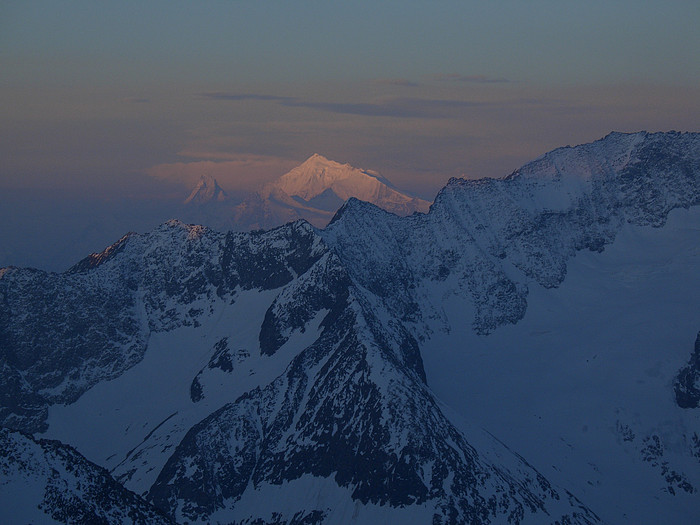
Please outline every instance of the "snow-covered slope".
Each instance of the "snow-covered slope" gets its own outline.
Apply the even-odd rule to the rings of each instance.
[[[415,340],[399,327],[385,327],[354,289],[334,255],[328,253],[299,282],[284,290],[269,310],[262,328],[269,339],[261,339],[261,353],[273,354],[287,342],[285,334],[323,314],[319,337],[293,359],[283,374],[265,387],[252,390],[195,425],[179,444],[148,493],[158,507],[171,509],[179,521],[252,520],[269,513],[254,502],[277,485],[288,485],[286,517],[303,515],[313,523],[323,521],[344,507],[357,523],[377,522],[377,506],[418,507],[413,519],[402,518],[403,523],[445,522],[486,523],[508,517],[514,521],[537,522],[546,514],[585,523],[597,522],[596,516],[567,491],[551,486],[540,474],[489,436],[480,434],[479,450],[448,422],[424,382],[424,373]],[[325,478],[333,479],[346,495],[330,504],[309,496],[309,485]]]
[[[699,134],[612,134],[596,143],[553,151],[502,180],[450,181],[426,215],[400,217],[351,198],[322,232],[301,221],[267,232],[223,234],[173,221],[145,235],[130,235],[61,275],[20,269],[0,269],[0,394],[3,425],[46,434],[71,445],[175,518],[192,522],[343,523],[392,522],[437,523],[655,523],[654,516],[670,516],[675,523],[693,523],[700,499],[700,418],[693,407],[698,375],[693,343],[698,332],[700,160]]]
[[[662,229],[627,224],[603,252],[580,251],[567,265],[567,278],[554,290],[530,283],[525,316],[516,325],[502,326],[486,337],[477,335],[460,317],[460,299],[444,289],[448,330],[436,330],[421,346],[428,382],[439,397],[469,421],[478,421],[522,455],[551,481],[562,484],[588,504],[607,523],[693,523],[697,517],[700,482],[700,413],[678,405],[673,384],[689,363],[700,324],[700,208],[672,211]]]
[[[29,435],[0,428],[0,516],[4,524],[45,523],[128,523],[145,525],[174,523],[161,512],[114,480],[106,470],[88,461],[72,448],[59,442],[42,439],[36,440]]]
[[[361,285],[375,293],[393,316],[409,321],[420,344],[429,383],[440,397],[469,421],[479,421],[544,471],[582,497],[606,521],[617,523],[655,523],[653,516],[663,515],[676,523],[692,523],[697,516],[700,481],[700,415],[690,409],[697,395],[697,358],[690,356],[700,323],[700,213],[700,137],[696,134],[638,134],[613,134],[596,143],[553,151],[502,180],[452,181],[441,192],[428,215],[398,220],[362,202],[350,201],[323,234]]]

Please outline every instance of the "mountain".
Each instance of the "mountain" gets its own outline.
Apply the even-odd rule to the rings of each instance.
[[[368,202],[397,215],[409,215],[415,212],[427,212],[430,204],[426,201],[405,195],[398,190],[385,178],[373,171],[360,170],[347,164],[340,164],[315,153],[302,164],[268,185],[261,193],[266,197],[275,189],[283,192],[305,205],[328,211],[335,212],[348,199],[352,197]]]
[[[127,490],[112,478],[106,470],[88,461],[72,448],[59,442],[42,439],[36,440],[29,435],[0,428],[0,470],[2,477],[0,484],[0,502],[4,523],[105,523],[172,524],[171,520],[140,497]]]
[[[265,185],[260,191],[250,195],[238,205],[233,204],[212,177],[204,177],[185,202],[199,205],[184,209],[185,216],[195,222],[205,224],[216,229],[243,231],[254,229],[269,229],[302,218],[317,227],[324,227],[346,200],[352,197],[369,202],[398,215],[409,215],[415,212],[427,212],[430,203],[421,199],[409,196],[401,192],[386,179],[375,172],[356,169],[347,164],[340,164],[315,154],[302,164],[274,181]]]
[[[254,193],[249,196],[232,210],[231,228],[238,231],[245,231],[255,229],[270,229],[295,220],[303,219],[316,226],[322,226],[328,223],[335,212],[315,207],[311,204],[305,204],[301,201],[294,198],[283,191],[273,186],[267,186],[262,192]],[[338,208],[343,204],[339,202]]]
[[[197,205],[201,206],[210,203],[220,203],[228,200],[229,198],[225,191],[221,188],[216,180],[212,175],[205,174],[200,177],[200,180],[183,204]]]
[[[5,396],[16,400],[4,424],[40,429],[75,445],[86,457],[107,467],[113,476],[179,521],[255,520],[320,522],[345,511],[363,522],[380,520],[389,509],[407,506],[415,522],[464,520],[488,523],[505,514],[516,520],[549,513],[581,523],[597,523],[597,517],[566,490],[551,485],[538,472],[481,429],[471,429],[479,450],[446,418],[427,386],[417,342],[402,326],[385,322],[314,229],[303,221],[258,234],[222,234],[172,221],[146,236],[128,236],[122,249],[112,248],[105,257],[91,257],[65,274],[27,274],[22,270],[5,270],[2,289],[13,311],[3,313],[25,319],[22,323],[9,323],[6,366],[25,380],[4,385]],[[64,316],[47,324],[34,308],[37,299],[56,311],[60,301]],[[258,502],[281,489],[289,503],[269,510]],[[34,352],[34,363],[17,366],[15,357]],[[58,277],[60,291],[46,285]],[[103,310],[104,296],[110,296],[111,308]],[[87,317],[93,330],[80,330]]]
[[[249,523],[652,523],[659,516],[672,523],[694,523],[700,499],[700,421],[697,411],[697,346],[700,276],[700,133],[612,134],[591,144],[554,150],[501,180],[450,180],[427,213],[401,217],[351,197],[322,231],[301,220],[266,232],[224,234],[172,220],[146,235],[131,234],[61,274],[14,268],[0,269],[0,417],[5,427],[42,434],[67,444],[178,522]]]

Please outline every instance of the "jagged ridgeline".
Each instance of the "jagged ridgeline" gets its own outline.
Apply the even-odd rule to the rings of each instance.
[[[626,227],[662,228],[674,209],[688,209],[700,204],[700,135],[692,133],[612,134],[591,144],[554,150],[501,180],[450,180],[427,213],[400,217],[353,198],[347,201],[323,231],[301,220],[266,232],[224,233],[171,221],[146,234],[129,234],[102,253],[92,255],[62,274],[15,268],[0,269],[0,415],[8,483],[0,484],[0,503],[23,483],[38,494],[58,477],[70,485],[99,477],[99,490],[119,492],[118,503],[94,503],[130,509],[130,519],[147,524],[157,519],[194,523],[599,523],[609,509],[598,509],[567,473],[554,481],[512,450],[512,436],[492,436],[476,421],[464,421],[438,399],[426,373],[424,349],[434,335],[464,327],[484,340],[519,323],[527,313],[530,290],[556,290],[565,280],[572,260],[579,252],[603,252]],[[696,498],[700,464],[694,456],[686,471],[666,469],[664,479],[688,498]],[[84,506],[37,495],[40,511],[60,522],[81,521],[70,513]],[[690,408],[693,392],[693,357],[676,382],[675,395]],[[698,417],[684,411],[686,433],[675,438],[692,442]],[[558,469],[575,468],[576,461],[552,457]],[[90,508],[108,522],[122,522],[101,510]],[[455,352],[478,352],[455,341]],[[668,378],[668,399],[674,399],[673,377]],[[36,440],[43,434],[64,442]]]

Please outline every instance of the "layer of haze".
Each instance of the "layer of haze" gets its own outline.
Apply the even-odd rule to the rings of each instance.
[[[700,116],[700,4],[696,1],[625,1],[558,2],[541,0],[477,2],[171,2],[3,2],[0,6],[0,261],[0,265],[30,265],[60,271],[89,252],[100,250],[129,230],[144,231],[171,217],[201,173],[212,173],[235,198],[280,175],[316,152],[337,161],[379,171],[400,188],[430,200],[451,176],[500,177],[554,147],[597,140],[611,131],[696,131]]]

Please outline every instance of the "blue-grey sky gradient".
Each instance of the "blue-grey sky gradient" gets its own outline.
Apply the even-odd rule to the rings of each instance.
[[[538,0],[523,2],[518,0],[470,1],[359,1],[355,2],[289,1],[190,2],[152,1],[3,2],[0,40],[4,55],[46,67],[42,71],[15,66],[11,72],[23,80],[76,84],[83,82],[119,83],[123,85],[158,85],[171,82],[188,84],[199,79],[214,82],[240,81],[241,77],[258,82],[347,80],[376,77],[455,73],[512,77],[524,82],[553,83],[652,81],[672,79],[677,82],[700,82],[696,59],[700,41],[697,25],[700,18],[700,4],[691,0],[593,0],[586,2]]]
[[[37,190],[47,192],[41,202],[68,198],[87,202],[137,199],[139,203],[181,200],[202,170],[215,173],[227,192],[250,190],[315,154],[381,172],[400,187],[430,199],[451,176],[504,176],[525,162],[557,146],[593,141],[612,131],[698,130],[700,119],[700,3],[695,0],[487,1],[206,1],[7,1],[0,3],[0,206],[10,206]],[[13,263],[0,251],[0,265]],[[140,225],[124,224],[124,231]]]

